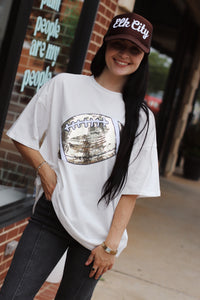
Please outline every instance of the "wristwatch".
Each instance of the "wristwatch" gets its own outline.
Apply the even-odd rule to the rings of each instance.
[[[104,241],[101,245],[105,252],[112,255],[116,255],[117,254],[117,250],[114,250],[108,247],[105,243]]]

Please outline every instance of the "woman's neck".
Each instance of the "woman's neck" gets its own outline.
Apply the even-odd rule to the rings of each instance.
[[[112,91],[117,92],[122,92],[123,86],[127,78],[128,77],[120,76],[116,76],[110,73],[108,69],[106,68],[104,68],[104,69],[100,76],[95,78],[98,83],[105,88]]]

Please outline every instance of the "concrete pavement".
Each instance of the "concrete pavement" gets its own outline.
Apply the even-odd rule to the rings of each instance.
[[[128,227],[129,239],[128,246],[116,261],[113,269],[104,275],[102,279],[97,286],[93,296],[92,300],[200,300],[200,182],[187,180],[178,176],[174,176],[169,178],[161,178],[161,186],[162,196],[159,198],[154,198],[138,199],[134,213]]]

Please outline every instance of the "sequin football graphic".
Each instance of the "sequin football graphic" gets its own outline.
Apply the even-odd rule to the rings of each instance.
[[[61,159],[70,163],[81,165],[86,165],[91,164],[105,160],[114,156],[118,149],[120,137],[120,131],[122,126],[120,122],[116,121],[109,117],[103,115],[97,114],[82,114],[80,115],[71,117],[71,118],[64,122],[61,128],[60,147],[60,153]]]

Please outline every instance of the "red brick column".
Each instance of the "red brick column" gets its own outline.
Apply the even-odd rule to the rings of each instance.
[[[13,254],[4,256],[6,255],[3,253],[5,253],[6,245],[10,242],[14,240],[19,241],[20,238],[28,222],[28,219],[25,219],[8,226],[1,229],[0,230],[0,286],[8,270],[13,257]]]
[[[98,10],[97,15],[93,29],[93,32],[91,36],[91,39],[83,70],[83,74],[90,75],[90,64],[95,54],[100,46],[101,46],[103,38],[108,28],[109,24],[116,12],[118,3],[118,0],[110,0],[112,1],[106,0],[101,0],[99,5],[99,9]]]

